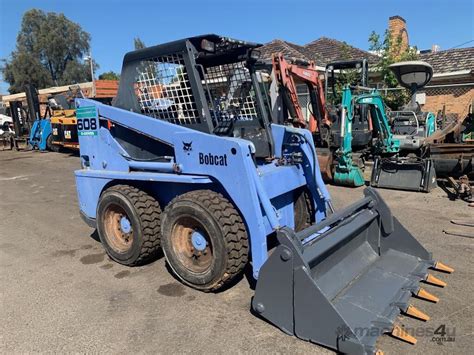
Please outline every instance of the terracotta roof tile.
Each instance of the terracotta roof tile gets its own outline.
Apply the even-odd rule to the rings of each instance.
[[[314,61],[317,66],[324,66],[328,63],[339,60],[349,60],[367,58],[370,64],[374,64],[378,61],[378,57],[368,52],[359,49],[337,40],[324,37],[320,38],[303,46],[302,46],[286,41],[276,39],[266,44],[260,49],[263,57],[267,59],[271,58],[272,53],[276,53],[280,52],[289,57],[294,57]]]
[[[420,59],[429,63],[433,68],[434,73],[442,73],[458,71],[463,70],[469,70],[474,71],[474,47],[470,47],[466,48],[461,48],[428,53],[421,54]]]
[[[281,52],[286,57],[293,57],[307,60],[311,60],[311,58],[307,56],[307,53],[305,53],[305,48],[301,46],[285,41],[278,39],[272,41],[259,48],[262,54],[262,57],[266,59],[271,59],[272,54]]]
[[[322,37],[303,46],[298,45],[284,40],[276,39],[264,45],[261,49],[263,58],[270,59],[272,53],[282,52],[285,56],[299,58],[314,61],[317,66],[324,66],[330,62],[341,60],[351,60],[364,58],[368,59],[369,64],[375,64],[379,61],[379,57],[366,51],[357,48],[337,40],[325,37]],[[474,70],[474,47],[468,47],[421,54],[419,59],[427,62],[432,65],[435,73],[442,73],[463,70]]]
[[[325,65],[330,62],[341,60],[352,60],[366,58],[370,64],[374,64],[379,61],[379,57],[368,52],[352,46],[344,42],[325,37],[322,37],[305,45],[304,48],[310,53],[314,55],[317,54],[323,58],[324,62],[322,65]]]

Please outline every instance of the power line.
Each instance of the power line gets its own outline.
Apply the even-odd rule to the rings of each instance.
[[[450,49],[454,49],[462,46],[469,43],[474,42],[474,39],[473,39],[471,40],[470,40],[461,44],[458,45],[450,48]]]

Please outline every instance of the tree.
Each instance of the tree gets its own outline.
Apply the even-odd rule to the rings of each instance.
[[[108,71],[110,72],[105,72],[99,75],[99,80],[120,80],[120,75],[112,71]]]
[[[135,50],[146,48],[146,46],[144,42],[138,37],[134,38],[134,46]]]
[[[12,55],[12,59],[10,62],[6,61],[2,69],[3,79],[10,84],[9,91],[12,93],[22,92],[25,84],[30,83],[39,89],[53,85],[53,82],[49,72],[41,63],[39,59],[28,53],[20,52],[14,52]]]
[[[399,86],[396,77],[389,68],[391,64],[402,61],[414,60],[418,59],[417,48],[408,46],[405,49],[400,35],[393,39],[389,30],[386,30],[383,41],[381,41],[381,36],[374,31],[373,31],[369,37],[369,49],[375,52],[381,56],[380,61],[374,67],[382,74],[385,85],[389,88],[394,88]],[[384,101],[391,109],[396,110],[398,109],[409,101],[410,97],[409,91],[404,89],[402,90],[394,90],[388,91],[384,96]]]
[[[4,59],[4,64],[1,70],[4,78],[10,85],[10,93],[22,92],[25,84],[30,83],[38,88],[42,88],[53,85],[67,85],[91,80],[90,66],[81,59],[90,51],[90,35],[77,24],[67,19],[64,15],[52,12],[46,13],[41,10],[33,9],[26,12],[23,17],[21,27],[17,37],[16,48],[11,54],[9,59]]]

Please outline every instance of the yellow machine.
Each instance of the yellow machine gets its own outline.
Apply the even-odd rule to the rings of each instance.
[[[77,131],[76,109],[53,109],[51,120],[52,131],[51,140],[51,148],[56,151],[58,151],[62,148],[65,148],[77,150],[79,149],[79,145]]]
[[[74,99],[88,97],[105,104],[110,105],[117,92],[118,86],[118,81],[114,80],[96,80],[94,83],[94,90],[83,92],[78,85],[71,86],[68,93],[54,96],[49,101],[49,106],[52,112],[51,121],[52,132],[48,143],[52,150],[58,151],[62,148],[75,150],[79,150],[79,143],[78,138],[76,113]]]

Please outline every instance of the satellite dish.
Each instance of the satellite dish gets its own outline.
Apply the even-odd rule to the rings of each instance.
[[[416,92],[416,90],[422,88],[429,83],[433,75],[433,69],[431,65],[425,62],[421,61],[407,61],[405,62],[401,62],[395,63],[389,66],[390,70],[394,73],[400,85],[404,87],[412,90],[412,92]]]

